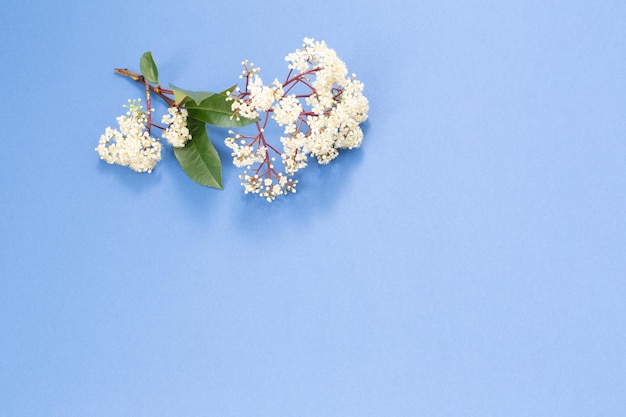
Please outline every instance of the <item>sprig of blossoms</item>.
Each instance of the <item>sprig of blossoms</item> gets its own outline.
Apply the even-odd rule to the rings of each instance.
[[[315,157],[320,164],[327,164],[337,157],[340,149],[359,148],[363,139],[363,133],[359,125],[367,119],[369,104],[363,93],[363,85],[354,74],[348,76],[347,66],[326,43],[305,37],[302,48],[285,56],[289,71],[283,83],[275,79],[270,85],[264,85],[259,73],[260,69],[247,61],[242,62],[244,69],[240,78],[245,80],[244,90],[237,88],[228,96],[232,103],[233,118],[257,118],[256,131],[251,135],[236,134],[231,130],[224,143],[232,150],[233,164],[246,168],[240,177],[244,192],[257,194],[270,202],[280,195],[296,191],[297,180],[293,179],[294,173],[307,166],[308,156]],[[264,133],[270,118],[283,128],[283,135],[280,139],[282,150],[277,149],[268,142]],[[279,170],[275,165],[276,157],[280,158],[284,170]]]
[[[129,167],[137,172],[151,172],[161,158],[161,143],[155,138],[151,137],[147,125],[151,109],[144,113],[141,103],[141,99],[128,100],[128,105],[123,106],[129,110],[125,114],[116,118],[120,130],[107,127],[104,134],[100,137],[99,144],[95,149],[99,154],[101,159],[110,164],[117,164]]]
[[[168,108],[168,114],[163,115],[161,123],[167,125],[166,129],[151,122],[150,113],[154,112],[154,108],[144,112],[141,103],[141,99],[132,100],[128,99],[128,105],[122,106],[129,109],[126,114],[118,117],[119,130],[107,127],[100,139],[99,144],[95,149],[100,155],[101,159],[110,164],[116,164],[129,167],[137,172],[152,172],[156,165],[161,159],[161,145],[158,140],[150,135],[150,126],[156,126],[163,130],[162,136],[173,147],[182,148],[192,137],[187,124],[188,113],[186,109],[173,106]]]
[[[152,128],[160,129],[164,140],[172,146],[175,157],[189,178],[201,185],[222,189],[222,168],[220,158],[206,131],[207,124],[222,128],[240,128],[250,125],[255,127],[251,134],[236,133],[231,129],[225,142],[237,167],[243,168],[243,172],[239,177],[245,193],[256,194],[271,202],[279,196],[296,191],[297,181],[294,174],[308,165],[308,157],[313,157],[321,164],[326,164],[336,158],[340,149],[360,147],[363,137],[359,124],[367,120],[368,102],[363,95],[363,85],[354,74],[349,77],[346,65],[325,43],[305,38],[302,48],[287,55],[288,73],[282,82],[276,78],[267,85],[260,76],[260,69],[247,61],[242,62],[244,69],[239,78],[246,80],[243,88],[221,90],[217,93],[182,89],[169,84],[171,89],[163,88],[159,81],[159,73],[151,52],[144,52],[139,63],[141,74],[122,68],[114,68],[115,72],[141,84],[146,93],[146,106],[148,110],[144,111],[140,99],[128,101],[126,114],[117,118],[118,128],[107,127],[96,148],[100,158],[108,163],[127,166],[138,172],[152,172],[161,157],[161,142],[150,134]],[[152,121],[151,95],[156,95],[167,104],[168,110],[160,119],[161,125]],[[269,141],[265,131],[271,119],[283,131],[278,140]]]

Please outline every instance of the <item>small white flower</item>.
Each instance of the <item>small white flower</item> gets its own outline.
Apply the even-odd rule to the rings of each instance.
[[[162,117],[162,123],[168,125],[162,135],[173,147],[184,147],[187,141],[193,139],[187,125],[187,120],[188,112],[185,108],[170,107],[167,114]]]
[[[276,79],[272,84],[267,86],[263,85],[262,79],[258,75],[254,74],[251,78],[251,82],[249,86],[251,106],[258,112],[260,112],[269,110],[274,102],[282,97],[283,93],[282,86]]]
[[[300,102],[296,97],[294,93],[281,99],[274,108],[273,116],[272,116],[277,123],[282,126],[287,125],[293,125],[297,121],[301,114],[303,110],[302,106]]]

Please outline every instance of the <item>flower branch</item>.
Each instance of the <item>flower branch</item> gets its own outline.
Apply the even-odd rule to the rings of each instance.
[[[124,68],[115,68],[115,72],[141,84],[145,91],[147,110],[143,111],[140,100],[129,100],[127,114],[117,118],[119,129],[107,128],[96,149],[105,162],[128,166],[137,172],[151,172],[161,157],[161,143],[150,135],[150,127],[156,127],[172,147],[175,155],[184,171],[195,181],[206,186],[221,188],[221,161],[206,132],[205,124],[231,129],[224,141],[231,152],[234,165],[245,169],[239,177],[245,193],[256,194],[270,202],[279,196],[295,191],[299,180],[294,178],[297,172],[308,165],[308,158],[313,157],[321,164],[328,164],[337,157],[339,150],[356,148],[361,145],[363,133],[359,125],[368,118],[369,103],[363,94],[363,85],[354,74],[349,76],[346,65],[327,44],[306,37],[301,48],[287,55],[288,71],[282,83],[276,78],[266,85],[259,75],[260,69],[248,61],[242,61],[243,70],[239,78],[243,80],[243,89],[234,86],[217,93],[186,90],[170,85],[171,89],[161,88],[157,67],[150,52],[144,53],[140,60],[140,74]],[[151,94],[158,95],[168,106],[167,113],[161,119],[162,126],[152,121]],[[270,119],[283,129],[283,135],[273,142],[265,135]],[[252,125],[254,132],[250,134],[237,133],[233,130],[247,126]]]

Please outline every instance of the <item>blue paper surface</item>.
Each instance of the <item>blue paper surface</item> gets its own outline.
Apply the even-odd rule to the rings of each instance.
[[[320,416],[623,416],[626,412],[626,175],[626,3],[619,1],[417,1],[221,2],[67,2],[5,1],[0,5],[0,76],[3,96],[0,153],[0,417]],[[304,36],[326,41],[365,85],[370,111],[362,148],[344,152],[328,166],[311,165],[300,172],[298,193],[271,203],[243,193],[224,141],[226,129],[207,130],[224,162],[224,192],[199,186],[187,178],[167,146],[154,173],[147,175],[102,162],[94,150],[105,127],[113,125],[127,99],[143,97],[142,87],[113,73],[114,66],[138,70],[141,53],[152,50],[161,79],[192,90],[219,90],[237,82],[244,58],[256,63],[265,81],[286,75],[285,55],[301,46]]]

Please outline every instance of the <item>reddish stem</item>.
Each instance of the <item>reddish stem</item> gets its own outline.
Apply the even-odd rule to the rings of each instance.
[[[288,84],[289,78],[293,72],[293,69],[290,69],[289,73],[287,74],[285,82],[283,83],[283,87]]]
[[[166,102],[172,108],[175,104],[174,100],[164,94],[174,94],[169,90],[165,90],[158,86],[154,86],[148,83],[148,88]],[[125,76],[130,78],[134,81],[138,82],[142,84],[146,84],[147,82],[143,76],[126,69],[115,68],[114,72],[120,75]]]
[[[150,135],[150,130],[152,125],[151,110],[150,83],[144,78],[145,89],[147,101],[146,100],[147,110],[147,126],[148,132]]]

